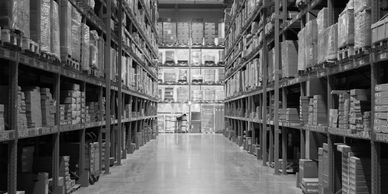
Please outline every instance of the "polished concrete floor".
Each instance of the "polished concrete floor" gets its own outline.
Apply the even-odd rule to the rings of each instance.
[[[259,161],[253,156],[242,150],[235,144],[229,141],[221,135],[213,135],[161,134],[158,139],[150,142],[132,155],[129,155],[129,159],[124,161],[122,166],[112,168],[110,175],[106,175],[101,177],[99,182],[92,186],[80,189],[76,194],[297,194],[302,193],[295,185],[296,179],[294,175],[282,176],[277,176],[273,175],[273,169],[261,166],[261,161]]]

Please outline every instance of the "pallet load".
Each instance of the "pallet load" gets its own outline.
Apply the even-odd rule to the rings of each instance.
[[[50,19],[51,17],[50,25],[51,37],[50,44],[51,42],[50,48],[51,46],[51,53],[58,59],[60,59],[60,31],[59,6],[57,2],[56,1],[52,1],[51,8],[51,14]]]
[[[178,22],[177,25],[177,40],[178,44],[183,45],[188,45],[190,41],[190,34],[189,27],[190,27],[188,22]]]
[[[298,65],[298,59],[294,56],[297,56],[297,49],[296,45],[297,43],[293,41],[286,40],[282,42],[281,43],[281,60],[282,68],[281,66],[282,77],[284,78],[288,78],[296,76],[298,72],[297,73]]]
[[[371,14],[370,10],[364,9],[360,9],[360,10],[355,12],[355,18],[354,20],[355,24],[354,39],[354,45],[356,52],[362,51],[371,46],[371,18]]]
[[[4,0],[0,2],[0,26],[4,29],[12,29],[17,30],[23,33],[24,37],[30,38],[30,1],[28,0]]]
[[[334,25],[329,26],[326,30],[325,34],[327,35],[327,48],[326,52],[324,51],[325,56],[324,60],[327,62],[335,62],[333,61],[337,60],[338,42],[338,24],[334,24]]]
[[[68,121],[67,122],[63,124],[77,124],[81,123],[81,114],[82,102],[84,97],[81,93],[80,89],[80,85],[76,84],[72,84],[69,90],[64,90],[60,92],[64,95],[62,96],[61,97],[61,104],[63,108],[61,108],[61,111],[63,111],[64,121]],[[62,112],[61,115],[62,117]]]
[[[210,101],[210,102],[215,100],[215,90],[213,89],[206,89],[208,90],[204,90],[203,93],[203,100],[206,101]]]
[[[192,22],[192,29],[191,27],[192,35],[192,44],[195,45],[201,45],[203,44],[204,32],[204,26],[203,22]]]
[[[81,65],[81,70],[87,72],[91,71],[90,70],[90,64],[89,59],[90,61],[90,28],[86,24],[82,23],[81,28],[81,58],[82,56]],[[125,64],[124,62],[123,64]]]
[[[305,44],[306,46],[305,33],[305,28],[303,28],[299,31],[298,36],[298,71],[304,71],[306,69],[305,56],[306,49]]]
[[[374,131],[378,133],[388,133],[388,88],[388,84],[379,84],[381,85],[376,85],[375,90],[376,91],[375,96],[375,114],[374,127]]]
[[[30,3],[30,33],[31,39],[40,45],[40,49],[42,52],[51,53],[51,24],[50,26],[51,18],[50,14],[51,10],[51,1],[49,0],[31,0]]]
[[[26,107],[27,127],[30,128],[37,128],[42,127],[42,112],[41,99],[40,88],[36,87],[34,88],[29,88],[24,90]]]
[[[285,121],[291,123],[300,123],[300,119],[299,117],[298,110],[295,108],[287,108],[285,112]]]
[[[355,25],[354,16],[354,7],[353,1],[349,1],[345,8],[340,14],[338,20],[338,42],[339,56],[339,60],[341,60],[349,57],[353,55],[354,55],[354,38],[355,34],[354,23]]]
[[[163,22],[163,42],[168,45],[172,45],[176,43],[177,35],[176,33],[177,27],[175,22],[173,22],[169,21],[171,22]]]
[[[307,68],[310,67],[315,66],[313,65],[317,64],[317,58],[318,36],[317,21],[316,19],[312,19],[314,20],[310,20],[306,25],[305,30],[305,65]]]
[[[300,159],[299,162],[299,171],[298,178],[300,181],[300,185],[299,185],[304,193],[317,193],[318,191],[318,184],[319,186],[318,179],[318,169],[317,162],[307,159]]]
[[[49,127],[53,127],[55,124],[55,115],[56,111],[55,106],[56,103],[52,96],[52,95],[49,88],[42,88],[40,89],[41,101],[42,119],[42,126]]]
[[[334,94],[338,95],[339,102],[338,109],[338,127],[339,129],[348,130],[349,128],[349,120],[350,102],[350,95],[348,91],[346,90],[341,90],[337,91],[333,91],[332,94]],[[332,111],[333,114],[336,112],[334,111]],[[336,115],[330,115],[333,117]]]
[[[215,45],[216,31],[216,23],[214,23],[206,22],[204,28],[205,26],[204,37],[205,41],[205,45],[210,46]]]
[[[70,174],[70,157],[68,156],[62,156],[60,159],[60,166],[59,171],[60,169],[60,173],[59,175],[64,177],[65,194],[66,193],[71,193],[72,189],[75,185],[75,181],[71,179]]]
[[[338,128],[338,118],[339,116],[338,109],[330,109],[329,112],[329,127],[334,128]]]
[[[318,37],[317,63],[320,64],[324,62],[325,62],[325,58],[327,54],[328,40],[329,39],[328,34],[329,31],[327,31],[328,25],[328,10],[327,8],[323,8],[318,12],[317,21]]]
[[[329,177],[328,173],[329,171],[329,153],[328,144],[324,143],[323,146],[324,147],[319,148],[318,153],[318,170],[319,188],[319,194],[321,194],[328,193]]]
[[[310,99],[309,105],[309,109],[308,124],[314,126],[323,125],[327,123],[326,116],[327,118],[325,105],[323,99],[321,95],[314,95],[313,98]]]
[[[176,50],[177,64],[183,66],[187,66],[189,62],[189,56],[190,58],[189,54],[190,54],[188,49],[178,49]]]
[[[351,133],[355,133],[362,132],[368,129],[364,129],[363,120],[367,120],[368,119],[366,115],[364,113],[368,111],[370,111],[370,92],[369,90],[357,89],[352,89],[354,90],[350,90],[350,99],[349,120],[349,127],[351,131]]]
[[[188,81],[188,70],[186,69],[179,69],[178,83],[187,83]]]
[[[185,102],[189,101],[189,88],[187,87],[178,87],[177,90],[177,101],[180,102]]]
[[[204,83],[211,84],[215,83],[215,69],[205,69],[207,70],[203,70],[202,74],[204,75],[203,78]]]

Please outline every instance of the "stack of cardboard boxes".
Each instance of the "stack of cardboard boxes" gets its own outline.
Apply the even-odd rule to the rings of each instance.
[[[164,43],[169,45],[170,44],[174,44],[176,43],[177,35],[177,27],[175,22],[174,22],[168,21],[170,22],[163,22],[163,41]]]
[[[20,130],[27,129],[28,127],[27,121],[27,117],[26,112],[27,112],[26,101],[25,94],[26,93],[22,92],[20,85],[18,88],[18,96],[17,103],[18,107],[17,114],[17,125],[19,129]]]
[[[314,126],[323,125],[327,123],[326,116],[327,118],[326,111],[324,101],[321,95],[314,95],[313,98],[310,99],[309,108],[308,124]]]
[[[299,110],[300,120],[303,124],[308,124],[309,122],[309,111],[310,97],[306,96],[301,96],[300,99],[300,103],[299,101],[300,106]]]
[[[47,127],[51,127],[55,125],[55,115],[56,111],[55,106],[56,103],[52,96],[52,95],[49,88],[41,88],[40,90],[41,98],[41,102],[42,120],[42,125]]]
[[[42,127],[42,112],[41,99],[40,88],[36,87],[37,88],[29,88],[24,91],[25,95],[26,110],[27,124],[28,128],[37,128]]]
[[[285,112],[285,121],[291,123],[300,123],[300,119],[299,117],[298,110],[295,108],[287,108]]]
[[[64,177],[64,181],[65,191],[66,193],[70,193],[70,192],[75,185],[75,180],[73,180],[71,179],[70,170],[70,156],[62,156],[60,160],[60,176],[62,176]]]
[[[374,128],[375,132],[382,133],[388,133],[388,84],[381,84],[376,86],[375,91],[376,91],[375,96],[375,113]]]
[[[364,124],[363,122],[365,119],[366,123],[368,123],[370,119],[370,92],[369,90],[359,89],[352,89],[354,90],[350,90],[350,100],[349,121],[349,125],[351,132],[352,133],[356,133],[365,131],[369,130],[364,128]]]
[[[100,111],[102,111],[99,107],[99,103],[97,102],[88,102],[86,108],[85,106],[86,118],[86,123],[95,122],[97,122],[99,117]]]
[[[69,89],[70,90],[64,90],[60,92],[64,95],[61,95],[61,122],[63,125],[70,124],[77,124],[81,123],[81,119],[82,103],[84,104],[85,98],[85,93],[80,91],[80,85],[76,84],[72,84]]]

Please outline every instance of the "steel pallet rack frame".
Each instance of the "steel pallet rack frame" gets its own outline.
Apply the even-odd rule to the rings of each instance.
[[[58,64],[41,59],[34,56],[26,55],[23,51],[6,47],[0,47],[0,58],[8,64],[9,92],[8,98],[10,106],[8,119],[9,129],[0,131],[0,141],[2,145],[8,145],[7,172],[7,192],[11,194],[16,193],[18,186],[18,146],[21,140],[52,136],[52,148],[50,155],[52,159],[52,182],[54,193],[62,193],[59,182],[60,147],[63,135],[70,132],[79,132],[79,170],[79,185],[88,186],[88,173],[84,170],[86,162],[85,153],[85,143],[87,129],[96,128],[99,145],[99,171],[102,172],[102,160],[105,159],[105,173],[109,173],[110,159],[110,148],[106,148],[106,157],[102,159],[102,145],[104,135],[106,145],[112,146],[116,152],[112,154],[117,165],[121,165],[121,159],[126,157],[128,146],[123,145],[123,137],[132,143],[131,139],[135,139],[137,132],[142,132],[142,139],[134,140],[144,142],[150,140],[150,133],[154,138],[157,134],[156,127],[157,120],[156,111],[157,98],[148,94],[123,87],[121,82],[113,83],[110,79],[110,53],[111,43],[118,45],[120,56],[124,53],[130,56],[156,81],[157,77],[149,68],[155,67],[156,49],[151,43],[131,11],[123,8],[123,0],[118,0],[118,19],[122,20],[124,10],[127,17],[131,19],[133,30],[137,31],[146,43],[147,47],[143,49],[132,39],[139,50],[143,53],[150,67],[139,58],[122,43],[122,33],[113,34],[110,29],[111,19],[117,17],[112,15],[113,8],[111,0],[98,2],[102,5],[98,15],[105,15],[104,23],[97,14],[91,12],[85,8],[85,2],[68,0],[82,15],[82,23],[87,23],[106,37],[105,51],[105,80],[87,75],[79,71],[75,71]],[[73,125],[60,125],[61,120],[58,114],[55,118],[55,126],[51,127],[30,128],[22,130],[18,128],[17,111],[18,87],[20,78],[20,68],[30,68],[34,71],[50,74],[55,80],[52,86],[54,93],[54,98],[57,102],[55,107],[56,113],[60,112],[59,100],[61,96],[62,83],[64,79],[70,80],[74,83],[80,83],[82,92],[86,92],[87,88],[95,90],[97,94],[98,106],[103,109],[104,87],[105,89],[106,105],[105,120],[102,110],[98,115],[99,121],[90,123],[84,123]],[[145,114],[134,114],[123,119],[123,102],[128,100],[136,113],[146,109]],[[146,12],[147,19],[155,34],[157,33],[149,11],[143,0],[139,0],[140,5]],[[117,131],[117,137],[110,138],[111,131]],[[118,71],[121,76],[121,60],[118,60]],[[66,4],[67,0],[58,0],[59,5]],[[118,116],[111,120],[112,113]],[[113,113],[117,106],[118,114]],[[113,103],[116,101],[116,95],[118,99],[118,104]],[[123,27],[119,25],[119,33]],[[151,51],[146,53],[147,48]],[[106,12],[102,13],[104,7]]]
[[[298,132],[300,137],[299,146],[300,158],[317,160],[318,145],[323,142],[316,142],[315,137],[319,136],[328,147],[329,159],[327,174],[329,180],[326,192],[335,193],[341,188],[336,181],[339,178],[335,169],[338,164],[336,160],[336,145],[343,143],[362,142],[370,142],[371,186],[371,193],[377,194],[381,193],[382,183],[382,159],[387,156],[382,154],[382,147],[386,147],[387,135],[376,131],[374,127],[375,99],[375,86],[384,82],[381,77],[381,63],[388,61],[387,49],[372,49],[368,52],[360,54],[349,60],[336,62],[334,66],[322,65],[307,73],[292,78],[279,80],[278,76],[273,82],[267,82],[266,73],[263,74],[263,85],[255,89],[229,97],[225,100],[226,112],[226,120],[229,124],[226,128],[225,135],[236,141],[239,145],[243,144],[244,131],[252,130],[252,136],[260,137],[259,143],[253,138],[250,146],[259,146],[258,158],[263,159],[263,165],[268,165],[267,161],[274,162],[275,174],[281,173],[286,174],[287,154],[286,150],[287,140],[287,133]],[[304,125],[279,120],[279,114],[276,110],[272,113],[274,120],[267,118],[267,106],[285,110],[290,102],[288,94],[291,90],[298,90],[299,96],[308,96],[316,94],[311,88],[316,80],[323,86],[320,92],[327,100],[327,119],[329,120],[329,110],[335,106],[331,92],[345,86],[337,86],[339,78],[347,80],[352,76],[358,76],[365,70],[370,73],[368,85],[371,89],[371,107],[372,111],[371,126],[372,131],[370,135],[351,134],[332,127]],[[307,1],[308,5],[290,20],[287,20],[287,9],[282,9],[282,15],[279,11],[280,4],[279,0],[275,4],[275,37],[265,37],[260,45],[267,45],[266,41],[279,48],[280,42],[278,38],[286,39],[285,35],[300,19],[302,27],[312,16],[311,11],[324,6],[328,8],[328,18],[329,26],[335,23],[335,8],[343,8],[343,2],[315,0]],[[245,115],[228,115],[228,111],[247,109],[250,114],[256,105],[260,105],[262,117],[256,118]],[[381,18],[379,3],[375,1],[370,1],[371,9],[371,24],[376,22]],[[278,68],[281,62],[280,50],[275,48],[276,63],[275,77],[279,75]],[[248,63],[242,62],[227,75],[228,80]],[[260,46],[263,50],[264,56],[259,56],[264,64],[268,63],[267,46]],[[281,97],[281,101],[277,100],[273,103],[266,97],[272,95],[275,91],[275,98]],[[268,140],[267,131],[270,131],[269,154],[267,149]],[[259,135],[255,134],[258,130],[252,129],[254,124],[259,126]],[[280,14],[286,23],[279,25]],[[226,58],[231,57],[232,49],[227,51]],[[282,155],[282,167],[280,167],[279,161],[280,151]],[[236,45],[242,40],[238,38],[232,45]],[[279,133],[281,134],[281,144],[277,142]],[[239,37],[243,36],[247,30],[243,30]],[[267,71],[267,66],[263,65],[263,72]],[[252,14],[254,18],[251,22],[256,20],[257,15]],[[286,5],[287,1],[282,0],[282,5]],[[226,64],[226,68],[231,68],[230,64]],[[243,26],[250,26],[249,21]],[[263,5],[264,10],[269,8]],[[283,129],[278,132],[279,126]],[[346,82],[350,86],[350,80]]]

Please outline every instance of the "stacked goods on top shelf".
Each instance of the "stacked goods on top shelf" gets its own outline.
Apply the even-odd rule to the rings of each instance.
[[[188,22],[178,22],[177,25],[177,41],[179,45],[188,45],[190,40],[190,30],[189,32],[190,27]]]
[[[0,132],[5,130],[5,118],[4,120],[5,116],[5,112],[4,105],[2,104],[0,104]]]
[[[297,75],[297,70],[298,62],[296,57],[297,55],[296,45],[297,43],[293,41],[286,41],[288,40],[281,42],[281,49],[282,59],[281,57],[282,68],[281,66],[282,77],[285,78],[293,77]]]
[[[29,38],[30,36],[30,4],[31,4],[30,0],[4,0],[0,2],[0,26],[4,29],[14,29],[19,31],[22,32],[25,37]]]
[[[51,18],[50,14],[51,10],[51,1],[49,0],[31,0],[30,5],[30,27],[31,39],[36,42],[40,44],[40,47],[41,51],[50,53],[51,51],[51,24],[50,26]]]
[[[354,8],[353,1],[349,1],[345,8],[341,13],[339,16],[338,21],[338,48],[341,49],[348,46],[353,46],[354,44]]]

